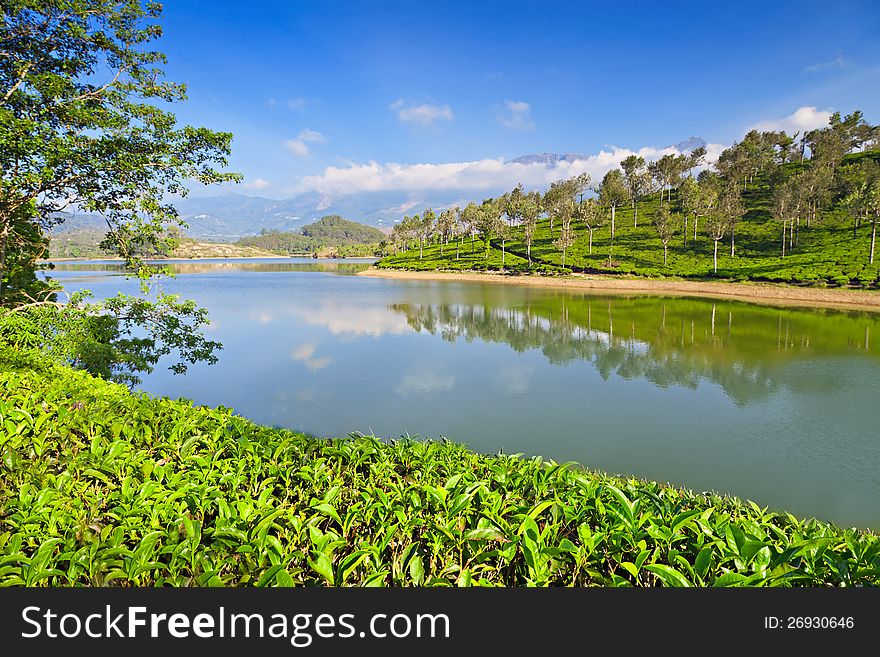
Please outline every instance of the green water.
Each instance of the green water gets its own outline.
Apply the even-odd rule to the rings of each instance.
[[[641,296],[594,296],[562,290],[458,282],[406,281],[352,276],[366,263],[281,259],[268,261],[208,261],[178,263],[179,276],[165,285],[209,308],[212,318],[211,337],[225,344],[218,366],[198,366],[181,378],[160,367],[141,386],[150,393],[191,398],[202,404],[229,406],[257,421],[328,436],[357,431],[384,436],[448,437],[484,452],[522,453],[707,490],[729,492],[765,505],[849,525],[880,527],[880,315],[863,312],[765,307],[723,300]],[[136,289],[113,264],[61,264],[52,274],[70,290],[89,287],[98,296]]]

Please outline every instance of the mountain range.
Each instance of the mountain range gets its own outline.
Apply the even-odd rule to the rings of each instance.
[[[263,230],[294,231],[326,215],[339,215],[348,219],[387,230],[406,214],[420,213],[427,208],[440,209],[454,205],[462,206],[471,201],[479,201],[493,192],[483,194],[451,189],[416,192],[384,191],[331,196],[313,192],[305,192],[283,200],[279,200],[228,192],[212,195],[188,196],[175,202],[175,206],[188,225],[187,233],[194,238],[211,241],[234,241],[242,237],[259,234]],[[506,162],[527,165],[544,165],[549,169],[578,160],[587,160],[588,156],[572,153],[538,153],[521,156]],[[94,215],[75,215],[66,217],[64,222],[56,231],[84,228],[104,227],[103,219]],[[699,137],[691,137],[670,147],[685,153],[707,143]]]

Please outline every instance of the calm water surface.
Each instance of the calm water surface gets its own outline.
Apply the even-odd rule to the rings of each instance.
[[[257,261],[205,261],[178,263],[178,278],[164,282],[165,289],[194,299],[211,312],[210,337],[224,343],[217,366],[194,366],[186,376],[175,376],[163,367],[144,377],[142,388],[154,394],[191,398],[202,404],[228,406],[259,422],[335,437],[357,431],[384,436],[448,437],[483,452],[522,453],[707,490],[728,492],[768,506],[850,525],[880,528],[880,314],[808,309],[779,309],[721,300],[584,294],[569,291],[460,282],[403,281],[353,276],[366,262],[284,259]],[[136,291],[114,263],[60,263],[51,275],[70,291],[86,287],[99,296]]]

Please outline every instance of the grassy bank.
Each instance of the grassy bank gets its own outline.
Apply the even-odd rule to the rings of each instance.
[[[484,456],[447,442],[382,442],[371,437],[321,441],[299,433],[256,425],[223,408],[204,409],[184,400],[156,399],[66,368],[46,367],[7,351],[0,364],[0,585],[510,585],[775,585],[876,585],[880,580],[880,540],[876,535],[767,511],[733,498],[698,494],[662,484],[614,477],[567,466],[503,455]]]
[[[469,271],[504,270],[514,273],[548,274],[578,272],[613,274],[644,277],[677,277],[706,280],[756,281],[816,285],[876,287],[880,276],[880,257],[869,263],[872,224],[866,220],[854,230],[852,218],[837,195],[832,197],[809,226],[802,220],[793,245],[786,244],[786,257],[781,254],[782,224],[772,214],[772,187],[766,178],[758,176],[741,195],[746,212],[735,229],[735,253],[730,253],[730,230],[726,232],[718,247],[718,274],[713,273],[713,240],[706,235],[706,217],[699,219],[695,237],[692,216],[688,221],[686,233],[683,221],[678,225],[668,250],[668,261],[664,266],[662,243],[650,218],[661,202],[656,194],[640,203],[636,218],[630,206],[617,209],[613,244],[610,226],[606,224],[594,231],[591,251],[589,230],[577,221],[572,223],[575,241],[567,251],[564,268],[562,252],[552,243],[560,236],[560,221],[555,221],[552,232],[550,218],[539,219],[531,250],[532,264],[528,263],[522,228],[513,227],[503,246],[498,237],[491,240],[488,258],[480,238],[473,242],[470,237],[444,245],[432,244],[423,249],[421,257],[418,247],[383,258],[376,266],[393,269]],[[880,150],[846,156],[845,165],[863,158],[880,159]],[[782,176],[791,176],[803,170],[806,165],[788,164],[781,167]],[[672,192],[672,208],[682,210],[677,191]]]

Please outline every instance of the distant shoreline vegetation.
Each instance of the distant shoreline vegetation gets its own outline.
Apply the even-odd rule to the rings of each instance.
[[[565,274],[575,272],[653,277],[674,277],[876,288],[880,279],[880,265],[875,255],[880,209],[880,129],[865,124],[860,111],[844,117],[833,115],[827,128],[807,132],[799,140],[782,132],[751,132],[722,153],[713,168],[691,175],[705,158],[705,148],[648,162],[636,155],[627,158],[595,185],[587,174],[553,183],[545,193],[524,190],[522,185],[497,198],[405,218],[395,226],[389,241],[394,252],[378,262],[376,267],[416,270],[497,271],[515,274]]]
[[[186,237],[179,233],[173,235],[170,244],[160,249],[153,247],[138,249],[134,244],[132,249],[144,257],[155,258],[244,257],[270,257],[274,255],[341,258],[350,257],[376,257],[383,254],[387,235],[378,229],[345,219],[336,215],[330,215],[303,227],[298,231],[285,232],[272,230],[263,230],[259,235],[242,238],[233,243],[217,242],[206,242]],[[98,259],[116,256],[115,250],[101,247],[106,235],[105,230],[94,228],[75,228],[54,233],[50,240],[47,259],[62,259],[73,258]]]

